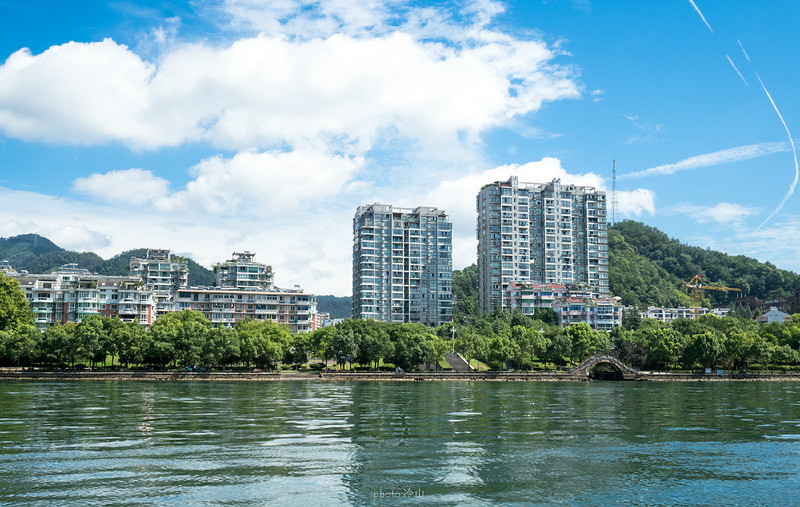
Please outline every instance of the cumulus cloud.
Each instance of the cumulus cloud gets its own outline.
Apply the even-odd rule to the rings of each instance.
[[[157,202],[157,206],[164,209],[178,209],[186,211],[202,210],[214,214],[236,214],[244,212],[251,214],[297,211],[311,207],[307,203],[313,200],[318,206],[326,197],[338,194],[364,164],[364,158],[332,155],[306,150],[289,152],[244,152],[227,159],[221,156],[205,159],[191,169],[194,179],[188,183],[185,189]],[[298,209],[294,208],[304,202],[306,204]]]
[[[260,34],[217,47],[208,43],[170,44],[155,62],[145,61],[128,48],[109,39],[94,43],[66,43],[35,55],[25,48],[11,55],[0,69],[0,128],[9,136],[22,139],[79,144],[99,144],[116,141],[138,148],[152,148],[199,141],[230,150],[277,147],[287,143],[292,147],[320,139],[347,143],[350,153],[361,153],[373,146],[378,135],[412,139],[433,150],[477,141],[481,132],[507,123],[512,118],[537,110],[543,102],[579,97],[581,91],[572,68],[552,62],[559,53],[541,41],[521,39],[497,32],[484,32],[469,44],[419,39],[416,34],[395,30],[369,37],[357,37],[339,33],[321,38],[295,40],[280,34]]]
[[[617,213],[622,217],[640,217],[644,212],[651,215],[655,213],[655,196],[654,192],[648,189],[639,188],[631,191],[625,191],[617,190],[616,194],[617,206]],[[609,195],[609,201],[612,199]]]
[[[76,179],[73,183],[73,190],[89,195],[103,201],[109,202],[126,203],[139,205],[158,200],[163,198],[167,195],[169,184],[168,180],[153,175],[151,171],[135,168],[130,169],[113,171],[105,173],[96,173],[89,176]]]

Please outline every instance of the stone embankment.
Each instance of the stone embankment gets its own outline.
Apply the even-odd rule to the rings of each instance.
[[[36,371],[2,370],[0,374],[0,380],[58,380],[139,381],[282,381],[300,380],[333,381],[587,381],[592,380],[586,375],[572,371],[552,372],[390,372],[327,372],[323,373],[287,372],[158,372],[151,371],[119,372],[74,371]],[[707,374],[700,372],[647,372],[637,371],[635,375],[625,375],[625,380],[646,381],[787,381],[800,382],[800,375],[795,373],[787,374],[766,372],[762,373],[739,373]]]

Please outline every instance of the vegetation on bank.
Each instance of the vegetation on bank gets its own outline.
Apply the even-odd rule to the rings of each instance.
[[[33,316],[15,279],[0,276],[0,365],[57,367],[96,366],[100,363],[128,367],[182,368],[189,367],[229,368],[233,367],[273,369],[283,365],[304,365],[313,357],[322,358],[326,364],[374,369],[387,364],[407,370],[439,363],[443,355],[453,349],[472,362],[479,361],[494,369],[553,369],[575,364],[594,354],[610,352],[634,367],[646,369],[717,367],[740,370],[756,365],[785,368],[797,364],[800,344],[800,313],[787,323],[761,325],[746,318],[704,316],[697,320],[678,320],[671,325],[639,318],[637,312],[627,315],[623,326],[610,333],[593,331],[586,323],[560,328],[551,309],[540,310],[532,317],[498,310],[489,315],[472,318],[470,322],[430,328],[420,324],[398,324],[350,319],[314,332],[291,335],[285,327],[269,321],[242,320],[234,328],[214,327],[201,313],[188,310],[167,315],[155,322],[149,331],[140,325],[94,315],[86,317],[80,324],[57,324],[41,334],[33,325]]]
[[[79,324],[58,325],[41,334],[33,328],[33,315],[15,279],[0,277],[0,364],[57,366],[111,362],[125,366],[183,367],[194,366],[275,368],[279,363],[301,365],[314,356],[332,364],[373,368],[384,364],[411,370],[422,364],[441,362],[442,354],[454,349],[470,360],[497,369],[523,369],[565,367],[591,355],[610,351],[632,366],[645,369],[715,367],[734,369],[771,366],[783,368],[797,366],[800,343],[800,314],[787,323],[759,325],[744,311],[722,319],[710,316],[668,324],[641,320],[636,312],[627,313],[623,327],[610,333],[596,332],[583,324],[560,329],[551,310],[541,310],[531,317],[499,311],[481,316],[477,304],[477,266],[453,271],[455,341],[450,324],[433,329],[417,324],[396,324],[348,320],[312,333],[292,335],[283,327],[271,322],[245,321],[232,328],[215,328],[199,313],[181,312],[159,319],[150,330],[97,316],[88,317]],[[609,228],[609,281],[611,293],[621,297],[623,304],[637,306],[691,306],[692,300],[682,285],[696,273],[762,299],[787,295],[800,285],[800,275],[749,258],[686,246],[649,226],[626,220]],[[126,252],[100,264],[83,266],[87,257],[75,258],[39,235],[26,235],[0,240],[0,257],[10,259],[13,266],[56,267],[64,262],[81,262],[82,267],[106,274],[125,274],[130,255],[144,255],[144,249]],[[705,294],[704,305],[727,306],[735,295],[715,292]]]

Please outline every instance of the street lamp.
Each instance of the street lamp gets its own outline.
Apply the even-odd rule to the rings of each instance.
[[[455,354],[454,345],[455,335],[456,329],[454,325],[453,326],[451,329],[452,333],[452,354]]]

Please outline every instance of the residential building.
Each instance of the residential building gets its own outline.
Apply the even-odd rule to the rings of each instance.
[[[563,327],[580,323],[585,323],[595,330],[611,331],[615,327],[622,326],[623,307],[613,299],[596,299],[580,297],[570,297],[554,303],[553,309],[559,319],[559,323]]]
[[[231,259],[214,266],[215,286],[220,287],[232,287],[242,289],[254,288],[261,289],[270,289],[274,287],[274,276],[271,266],[259,263],[254,260],[255,254],[248,251],[241,253],[234,252]]]
[[[453,297],[452,288],[452,226],[445,212],[434,207],[401,208],[377,203],[358,207],[353,222],[353,318],[372,319],[388,322],[415,322],[436,326],[452,320]]]
[[[771,309],[755,319],[756,321],[764,323],[771,323],[776,322],[781,323],[785,322],[792,321],[792,317],[788,314],[780,311],[777,308],[773,307]]]
[[[477,213],[479,308],[485,314],[498,307],[505,307],[503,294],[510,282],[519,281],[555,284],[587,284],[601,297],[608,297],[608,266],[605,193],[592,187],[563,184],[557,179],[547,183],[520,183],[515,175],[508,180],[490,183],[481,188],[476,201]]]
[[[553,284],[512,282],[506,287],[504,307],[513,313],[519,309],[524,315],[533,316],[536,309],[545,308],[550,308],[554,310],[562,326],[570,325],[581,322],[588,323],[594,330],[609,330],[622,325],[623,308],[619,303],[618,298],[604,298],[599,296],[594,289],[585,285],[567,284]]]
[[[9,273],[5,274],[17,279],[35,315],[35,325],[42,332],[56,323],[80,322],[88,315],[100,315],[112,318],[116,317],[125,322],[135,322],[145,326],[150,326],[156,318],[154,292],[145,286],[140,277],[120,276],[109,276],[94,274],[73,264],[67,264],[50,274]]]
[[[201,312],[213,325],[233,326],[242,319],[267,320],[287,326],[292,333],[306,332],[315,330],[316,298],[297,287],[293,289],[256,289],[252,288],[242,289],[231,287],[191,287],[180,289],[176,295],[177,310],[191,310]]]
[[[149,249],[145,258],[131,258],[129,268],[129,275],[141,277],[145,285],[153,291],[157,306],[156,310],[157,318],[176,310],[174,301],[177,290],[188,286],[188,261],[182,258],[173,258],[168,249]]]
[[[688,307],[677,307],[673,308],[657,307],[650,306],[644,312],[640,312],[642,319],[655,319],[666,323],[670,323],[678,319],[693,319],[697,316],[701,316],[707,314],[711,314],[720,317],[724,317],[728,315],[730,309],[724,308],[709,309],[702,307],[698,308]]]
[[[13,268],[8,260],[1,260],[0,263],[0,273],[10,273],[15,272],[14,268]]]

